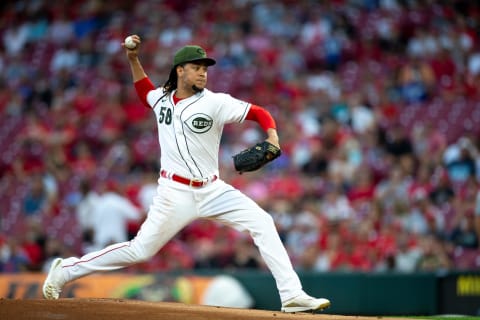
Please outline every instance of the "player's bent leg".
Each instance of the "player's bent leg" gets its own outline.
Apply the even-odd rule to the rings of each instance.
[[[282,303],[281,311],[286,312],[320,311],[330,306],[330,300],[323,298],[314,298],[305,293],[301,287],[300,281],[291,264],[290,260],[276,229],[274,222],[270,215],[262,210],[263,213],[258,213],[260,218],[256,218],[259,225],[254,226],[250,229],[250,233],[262,256],[277,282],[277,285]]]
[[[253,201],[238,190],[230,192],[224,192],[222,196],[214,199],[215,203],[218,200],[225,212],[225,213],[215,217],[218,220],[239,230],[248,230],[258,248],[261,255],[272,274],[275,280],[282,304],[282,311],[287,312],[295,312],[311,310],[320,310],[330,306],[330,301],[323,298],[317,299],[309,296],[303,291],[302,286],[297,274],[293,268],[290,258],[279,236],[272,217]]]
[[[265,231],[259,233],[254,231],[257,227],[253,228],[250,232],[261,254],[275,277],[279,277],[279,279],[291,279],[283,284],[279,281],[279,291],[282,304],[281,310],[284,312],[292,312],[313,311],[322,310],[330,306],[330,300],[323,298],[314,298],[305,293],[301,287],[300,280],[297,281],[298,277],[292,266],[285,248],[282,243],[275,226],[272,218],[269,214],[262,210],[263,214],[259,213],[261,217],[260,222],[264,222],[259,227]],[[277,256],[282,257],[283,262],[268,255],[274,247]],[[281,266],[283,273],[277,270]],[[289,278],[285,277],[285,273],[289,274]],[[272,261],[269,266],[268,261]],[[295,291],[297,293],[292,296]]]
[[[238,230],[248,230],[261,255],[274,278],[282,301],[284,301],[300,295],[303,291],[299,278],[294,270],[289,257],[282,243],[274,224],[272,217],[262,209],[252,200],[236,189],[231,190],[225,193],[212,201],[219,202],[225,213],[215,217],[215,219],[235,228]]]

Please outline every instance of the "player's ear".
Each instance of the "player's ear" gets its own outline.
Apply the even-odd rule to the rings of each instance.
[[[181,65],[176,66],[176,69],[175,67],[177,74],[178,75],[184,72],[184,64],[179,64]]]

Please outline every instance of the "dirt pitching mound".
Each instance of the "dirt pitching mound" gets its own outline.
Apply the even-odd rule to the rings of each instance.
[[[70,299],[48,300],[38,299],[24,300],[0,299],[0,319],[11,320],[21,320],[32,319],[41,320],[62,319],[69,320],[73,319],[86,320],[148,320],[152,319],[159,320],[229,320],[233,319],[244,320],[260,320],[264,319],[287,320],[308,320],[312,319],[321,320],[367,320],[378,319],[382,317],[364,317],[333,315],[322,313],[300,313],[290,314],[274,311],[243,309],[196,305],[168,302],[153,302],[119,299]],[[399,320],[402,318],[381,318]]]

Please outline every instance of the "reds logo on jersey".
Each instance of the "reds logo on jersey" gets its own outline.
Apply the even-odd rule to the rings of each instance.
[[[192,131],[196,133],[204,133],[210,130],[213,124],[213,119],[208,115],[200,113],[191,115],[187,120],[184,121],[184,122],[188,128]]]

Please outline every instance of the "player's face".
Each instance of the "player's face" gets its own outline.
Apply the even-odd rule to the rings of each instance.
[[[177,69],[178,73],[178,86],[181,86],[185,88],[190,88],[195,87],[200,90],[204,89],[207,83],[207,72],[208,66],[202,63],[196,64],[198,63],[186,63],[185,65],[181,66]]]

